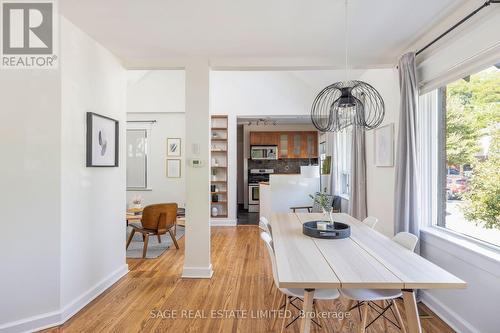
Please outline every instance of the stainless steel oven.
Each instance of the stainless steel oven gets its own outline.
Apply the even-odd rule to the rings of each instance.
[[[259,212],[259,200],[260,202],[259,184],[261,182],[269,182],[270,174],[274,173],[274,169],[249,169],[248,186],[248,207],[249,212]]]

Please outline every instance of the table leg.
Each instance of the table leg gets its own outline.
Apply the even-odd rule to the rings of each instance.
[[[305,289],[304,291],[304,295],[303,308],[304,316],[301,320],[301,327],[300,332],[303,333],[308,333],[310,332],[311,322],[311,317],[313,305],[314,295],[315,289]]]
[[[412,289],[402,289],[405,311],[406,315],[408,324],[408,329],[410,333],[422,333],[418,311],[414,290]]]

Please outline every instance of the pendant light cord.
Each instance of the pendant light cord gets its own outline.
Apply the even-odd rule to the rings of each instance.
[[[348,4],[348,0],[345,0],[345,21],[344,19],[345,27],[345,81],[348,81],[349,76],[348,73],[348,8],[347,10]]]

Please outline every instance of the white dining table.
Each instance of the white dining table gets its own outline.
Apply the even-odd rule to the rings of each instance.
[[[351,236],[344,239],[321,239],[308,237],[302,233],[302,224],[308,221],[325,220],[324,214],[306,213],[274,213],[270,219],[277,268],[278,284],[280,288],[304,288],[303,316],[301,320],[301,332],[310,332],[314,291],[321,288],[356,289],[396,289],[402,291],[409,333],[421,333],[421,327],[416,302],[414,289],[442,289],[465,288],[467,283],[415,253],[408,250],[384,235],[374,230],[353,217],[342,213],[334,214],[334,221],[345,223],[351,227]]]

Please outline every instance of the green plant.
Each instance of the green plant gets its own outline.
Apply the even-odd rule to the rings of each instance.
[[[476,223],[484,223],[484,227],[490,229],[495,228],[500,230],[500,174],[499,170],[500,166],[500,129],[497,129],[493,135],[489,153],[487,159],[483,161],[477,161],[474,165],[473,170],[473,175],[470,182],[470,188],[463,196],[464,204],[462,211],[467,219]]]
[[[313,201],[319,205],[324,211],[329,212],[333,209],[332,208],[329,196],[326,192],[324,192],[319,193],[319,192],[314,195],[310,194],[309,197],[313,199]]]

